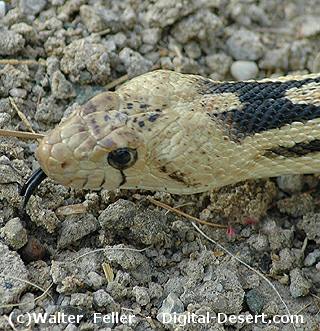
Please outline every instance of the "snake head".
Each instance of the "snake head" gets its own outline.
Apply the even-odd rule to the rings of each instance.
[[[133,172],[141,173],[143,166],[144,142],[139,132],[134,129],[133,120],[125,111],[120,111],[121,99],[116,92],[106,92],[98,95],[79,108],[67,119],[45,136],[36,151],[36,156],[42,169],[50,178],[63,185],[75,188],[94,189],[106,188],[110,191],[120,187],[127,182],[127,175]]]

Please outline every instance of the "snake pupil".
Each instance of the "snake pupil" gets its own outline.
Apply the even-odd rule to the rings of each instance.
[[[127,148],[120,148],[110,152],[108,155],[108,163],[113,167],[117,169],[122,170],[130,167],[136,162],[137,158],[137,153],[135,149]]]

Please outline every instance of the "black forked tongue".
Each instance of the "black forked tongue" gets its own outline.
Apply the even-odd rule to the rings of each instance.
[[[47,176],[41,168],[39,168],[32,174],[23,186],[20,192],[20,196],[24,196],[23,206],[23,210],[25,210],[25,208],[31,196],[40,183],[44,180]]]

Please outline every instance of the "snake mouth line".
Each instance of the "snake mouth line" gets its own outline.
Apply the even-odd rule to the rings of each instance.
[[[23,202],[23,210],[25,210],[27,204],[30,198],[35,190],[40,184],[43,180],[47,178],[47,176],[44,171],[40,168],[33,172],[32,174],[26,182],[21,189],[20,194],[21,197],[22,195],[24,199]]]

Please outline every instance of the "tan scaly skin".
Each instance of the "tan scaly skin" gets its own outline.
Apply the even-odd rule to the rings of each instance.
[[[252,178],[259,178],[289,174],[316,173],[320,171],[320,74],[285,77],[254,82],[215,82],[203,77],[162,70],[157,70],[130,80],[115,92],[101,93],[77,109],[71,117],[52,130],[42,141],[37,150],[36,155],[42,169],[48,177],[63,185],[76,188],[113,190],[119,188],[164,191],[179,194],[190,194],[204,191]]]

